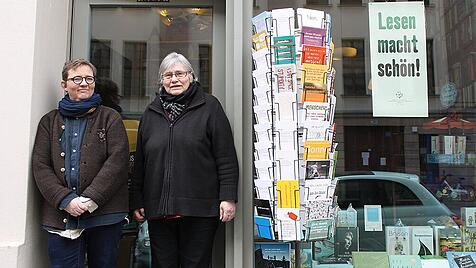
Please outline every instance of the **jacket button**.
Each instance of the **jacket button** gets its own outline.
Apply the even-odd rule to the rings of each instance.
[[[76,189],[76,187],[72,187],[72,190],[75,191]]]
[[[65,130],[63,129],[65,129],[65,125],[61,125],[61,129]]]
[[[65,172],[65,168],[63,166],[60,170],[61,172]]]
[[[67,218],[64,218],[63,221],[63,223],[67,223],[68,219],[67,221]]]
[[[61,152],[60,154],[63,158],[65,156],[65,152]]]

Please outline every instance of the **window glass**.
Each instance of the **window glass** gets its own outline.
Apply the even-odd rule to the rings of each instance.
[[[123,117],[138,119],[145,108],[153,99],[158,89],[158,70],[160,62],[169,53],[174,51],[182,54],[189,59],[199,81],[207,92],[211,92],[212,26],[212,8],[180,8],[176,7],[158,8],[128,8],[92,7],[90,57],[92,62],[98,69],[98,79],[112,81],[117,85]]]
[[[335,174],[340,175],[360,173],[366,179],[344,179],[338,182],[335,195],[341,210],[346,210],[351,205],[357,212],[359,232],[360,251],[387,251],[385,228],[396,224],[400,220],[404,226],[426,226],[432,230],[434,241],[438,241],[441,228],[452,226],[457,241],[452,241],[453,251],[463,251],[462,239],[466,249],[476,248],[475,240],[462,238],[462,230],[476,231],[476,226],[463,229],[464,225],[475,224],[474,216],[470,219],[467,214],[476,204],[476,76],[475,27],[476,13],[475,2],[470,0],[450,1],[424,0],[420,2],[424,3],[426,39],[426,60],[428,103],[428,117],[374,117],[372,93],[386,88],[372,89],[369,26],[369,2],[377,2],[381,5],[393,5],[397,2],[418,2],[414,0],[376,1],[331,0],[327,1],[298,1],[256,0],[253,9],[253,16],[279,8],[304,8],[322,10],[332,17],[331,34],[335,48],[333,63],[336,73],[334,88],[336,99],[335,124],[335,141],[337,145],[338,159],[335,165]],[[303,240],[293,253],[308,260],[307,250],[312,251],[312,262],[301,261],[302,267],[317,267],[317,263],[340,262],[337,253],[340,243],[335,237],[311,242]],[[364,205],[380,205],[382,209],[382,231],[365,231]],[[436,255],[446,256],[445,251],[435,243],[432,247]],[[346,53],[342,51],[355,51],[355,53]],[[306,195],[307,188],[301,195]],[[474,236],[470,233],[466,238]]]
[[[349,47],[356,48],[357,52],[355,56],[351,57],[345,57],[342,55],[343,74],[344,90],[344,94],[353,96],[366,95],[367,91],[367,87],[365,77],[365,66],[364,43],[364,39],[342,39],[342,47]]]
[[[205,91],[212,93],[212,67],[211,63],[212,55],[212,8],[187,8],[171,7],[163,8],[155,7],[151,8],[133,7],[92,7],[91,12],[90,60],[97,68],[96,92],[102,95],[103,105],[116,109],[122,115],[129,142],[130,159],[129,174],[130,178],[133,169],[139,119],[147,105],[155,98],[158,91],[158,72],[161,61],[169,53],[176,52],[184,55],[191,63],[197,78]],[[123,227],[123,232],[119,247],[118,267],[151,267],[150,242],[146,221],[142,224],[132,221]]]

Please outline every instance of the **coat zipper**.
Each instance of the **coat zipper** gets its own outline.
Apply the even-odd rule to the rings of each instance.
[[[168,154],[169,158],[168,160],[166,176],[164,182],[164,188],[168,189],[164,193],[163,200],[164,200],[162,208],[162,212],[166,215],[168,215],[168,202],[171,185],[171,180],[172,162],[173,152],[172,148],[173,134],[173,130],[174,124],[178,122],[187,112],[191,110],[189,106],[189,109],[185,109],[176,119],[174,122],[171,122],[169,118],[164,113],[164,116],[169,123],[169,133],[168,150]]]

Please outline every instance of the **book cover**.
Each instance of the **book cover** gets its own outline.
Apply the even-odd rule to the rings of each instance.
[[[422,264],[422,268],[448,268],[449,266],[447,259],[423,259],[421,260]]]
[[[336,256],[339,257],[352,257],[352,253],[359,250],[359,232],[358,227],[337,227],[336,230],[335,240]]]
[[[354,268],[389,268],[389,261],[388,254],[385,252],[353,252],[352,255],[352,260]]]
[[[334,243],[334,237],[326,239],[325,239],[312,242],[312,259],[320,263],[323,259],[327,259],[333,257],[334,255],[335,250]]]
[[[290,243],[255,243],[255,268],[264,268],[275,267],[290,268],[291,264],[291,250]]]
[[[476,207],[461,207],[461,216],[462,222],[464,227],[476,227]]]
[[[463,226],[462,235],[462,243],[463,251],[476,251],[476,228],[464,227]]]
[[[451,251],[462,251],[462,234],[459,228],[444,227],[442,228],[435,228],[435,255],[440,255],[438,256],[446,257],[446,252]]]
[[[421,261],[420,256],[416,255],[389,255],[389,260],[390,268],[422,268],[422,265]]]
[[[364,221],[365,231],[382,231],[382,210],[381,205],[364,205]]]
[[[434,255],[433,231],[430,226],[411,226],[411,251],[412,255],[418,255],[422,256],[429,255]]]
[[[448,251],[447,254],[447,258],[450,268],[476,268],[476,252],[464,252]]]
[[[386,250],[389,255],[410,255],[410,228],[406,226],[401,227],[397,226],[388,226],[385,228]]]

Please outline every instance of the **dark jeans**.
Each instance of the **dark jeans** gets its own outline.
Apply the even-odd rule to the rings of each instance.
[[[85,253],[87,252],[88,264],[88,268],[107,268],[116,267],[118,247],[118,243],[121,237],[122,228],[123,222],[115,224],[95,227],[84,230],[80,237],[74,240],[62,237],[56,234],[48,233],[48,251],[50,267],[55,268],[84,268]]]
[[[175,219],[148,220],[148,226],[151,245],[152,263],[152,267],[157,268],[208,268],[210,265],[214,238],[219,222],[218,217],[183,217]]]

